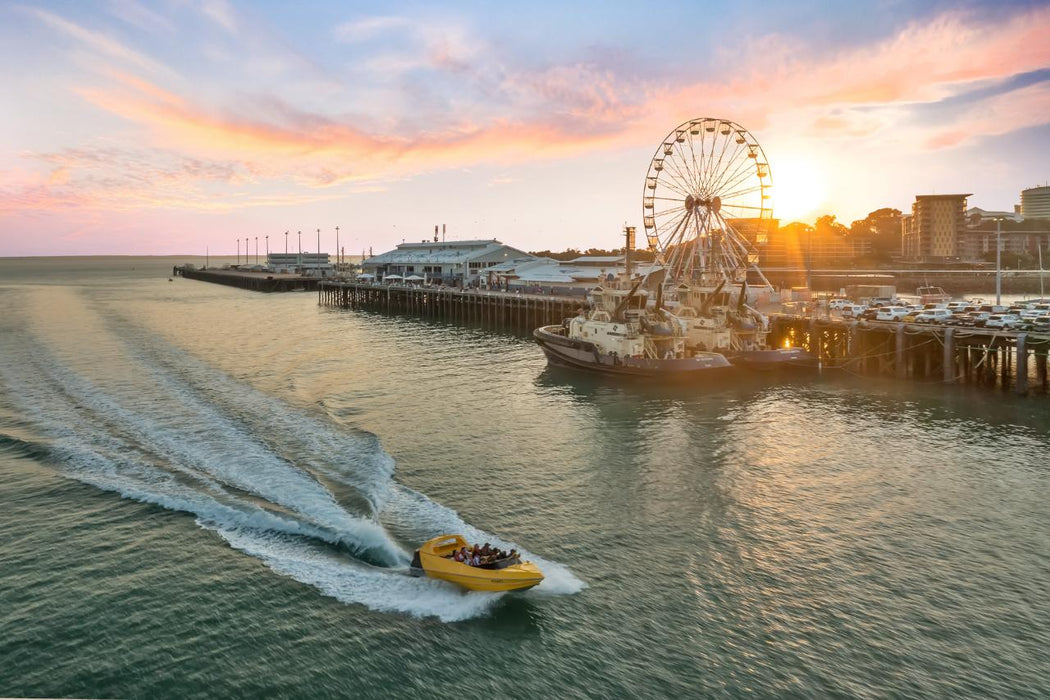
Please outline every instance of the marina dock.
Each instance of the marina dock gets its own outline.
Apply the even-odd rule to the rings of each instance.
[[[799,316],[777,315],[771,318],[770,343],[779,346],[799,346],[817,354],[824,367],[841,369],[858,374],[891,376],[918,381],[969,384],[1016,391],[1019,395],[1034,392],[1046,394],[1049,390],[1047,369],[1050,335],[993,329],[910,324],[895,322],[864,322],[808,318]]]
[[[173,276],[181,276],[187,279],[192,279],[226,285],[254,291],[269,292],[279,292],[299,290],[311,291],[317,289],[322,278],[294,274],[228,269],[200,269],[190,266],[174,266],[172,272]]]
[[[1025,394],[1050,394],[1048,366],[1050,335],[993,329],[887,322],[865,322],[784,314],[771,314],[769,342],[775,347],[802,347],[817,355],[822,369],[836,369],[860,375],[894,377],[914,381],[972,385]],[[177,266],[172,272],[185,277],[257,291],[317,290],[320,306],[410,315],[527,334],[540,326],[560,323],[588,305],[584,297],[425,286],[392,285],[343,281],[296,275],[227,270],[203,270]]]
[[[584,297],[526,294],[512,292],[433,287],[420,287],[328,281],[322,281],[318,287],[319,305],[408,314],[454,322],[473,323],[489,328],[511,330],[530,333],[536,327],[557,323],[576,314],[588,303]]]

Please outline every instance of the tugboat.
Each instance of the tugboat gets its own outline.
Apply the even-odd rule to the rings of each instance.
[[[732,368],[730,362],[721,353],[705,351],[688,351],[685,343],[686,323],[658,305],[649,309],[649,292],[641,287],[646,278],[642,277],[628,289],[617,287],[614,281],[609,289],[600,286],[591,291],[593,308],[557,325],[545,326],[534,330],[534,336],[552,365],[612,375],[680,378],[711,374]]]
[[[544,576],[538,567],[530,562],[522,562],[516,558],[507,557],[476,566],[454,560],[453,555],[462,548],[468,547],[466,540],[461,535],[443,535],[425,542],[414,554],[410,570],[413,575],[434,578],[451,582],[473,591],[501,592],[527,589],[536,586],[544,580]]]
[[[815,365],[815,356],[802,348],[775,348],[768,344],[768,318],[747,303],[748,288],[745,280],[741,280],[735,303],[730,293],[723,291],[726,282],[724,278],[716,287],[681,284],[673,291],[678,303],[672,302],[674,315],[687,324],[685,340],[687,350],[713,350],[724,354],[733,365],[764,371]]]

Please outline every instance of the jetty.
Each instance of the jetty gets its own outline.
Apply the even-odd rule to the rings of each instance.
[[[1047,367],[1050,350],[1050,335],[1006,330],[888,322],[821,319],[792,315],[773,315],[771,319],[770,343],[779,346],[803,347],[817,355],[823,366],[865,375],[882,375],[917,381],[966,384],[997,388],[1022,394],[1050,392]]]
[[[488,328],[530,333],[538,326],[561,323],[563,319],[576,315],[581,308],[588,305],[584,297],[454,288],[332,281],[321,281],[318,287],[319,305],[326,306],[413,315],[457,323],[469,323]]]
[[[821,369],[835,369],[859,375],[884,376],[919,382],[971,385],[1024,394],[1050,395],[1050,335],[1043,333],[896,322],[861,321],[783,313],[771,313],[769,343],[776,347],[801,347],[816,355]],[[303,290],[317,291],[320,306],[409,315],[484,328],[528,334],[540,326],[558,324],[589,306],[586,297],[438,286],[414,286],[253,271],[201,269],[177,265],[172,273],[189,278],[264,292]]]
[[[281,292],[299,290],[313,291],[318,288],[322,278],[297,274],[231,269],[196,268],[192,266],[173,266],[172,276],[181,276],[185,278],[232,286],[253,291],[270,292]]]

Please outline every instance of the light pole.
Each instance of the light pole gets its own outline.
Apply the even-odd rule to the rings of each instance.
[[[237,241],[237,264],[239,267],[240,263],[240,238],[238,238]]]
[[[316,250],[318,257],[320,254],[320,228],[318,228],[317,231],[317,252]],[[319,257],[318,259],[318,264],[319,262]]]
[[[266,251],[267,259],[269,255],[269,251],[268,240],[269,236],[267,235],[265,237],[266,247]]]
[[[287,256],[288,250],[288,236],[289,232],[287,230],[285,233],[285,253]]]
[[[299,274],[302,274],[302,259],[301,236],[301,229],[298,232],[298,244],[299,248],[298,255],[298,260]]]
[[[1001,301],[1001,219],[996,219],[997,223],[996,252],[996,306],[1000,305]]]
[[[258,265],[258,238],[259,237],[255,236],[255,264]]]
[[[342,263],[339,243],[339,226],[336,226],[335,228],[337,236],[337,262]]]

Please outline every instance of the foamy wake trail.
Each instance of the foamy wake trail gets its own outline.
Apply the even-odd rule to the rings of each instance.
[[[305,547],[294,539],[269,531],[221,528],[216,531],[233,547],[260,559],[275,571],[312,586],[344,603],[358,603],[377,611],[405,613],[419,617],[435,616],[444,621],[460,621],[485,614],[497,604],[503,594],[465,593],[451,584],[426,578],[411,577],[406,572],[372,567],[366,564],[339,559]]]
[[[268,567],[346,603],[362,604],[372,609],[456,621],[489,613],[502,594],[466,593],[449,583],[406,575],[407,551],[388,533],[388,527],[413,545],[440,534],[456,533],[505,548],[515,547],[542,568],[547,580],[525,595],[574,594],[586,586],[566,566],[529,554],[518,545],[466,524],[456,512],[393,480],[393,462],[373,435],[337,426],[244,385],[141,329],[127,341],[124,328],[101,339],[108,345],[105,361],[121,381],[96,383],[89,378],[90,367],[66,347],[49,348],[47,343],[22,331],[0,334],[0,389],[31,425],[47,436],[51,459],[67,476],[131,499],[193,514],[201,527],[214,531],[236,549],[264,561]],[[362,492],[379,519],[348,512],[317,477],[320,473]],[[327,545],[339,545],[396,568],[379,567],[350,557]]]
[[[370,433],[345,428],[293,407],[228,375],[172,345],[156,334],[126,319],[110,319],[106,321],[125,341],[125,350],[152,370],[152,380],[173,396],[190,401],[204,400],[225,414],[250,423],[255,435],[264,436],[272,450],[292,461],[300,468],[326,477],[355,489],[370,502],[374,513],[383,507],[394,469],[394,460],[383,451],[377,437]]]
[[[461,533],[469,542],[487,542],[502,549],[516,549],[522,553],[522,558],[537,564],[546,578],[539,586],[528,591],[525,595],[569,595],[577,593],[586,587],[585,583],[573,574],[567,566],[535,555],[520,545],[475,527],[466,522],[452,509],[430,500],[426,496],[400,484],[394,483],[385,509],[381,515],[381,520],[397,526],[399,530],[409,531],[414,539],[424,540],[443,534]]]

